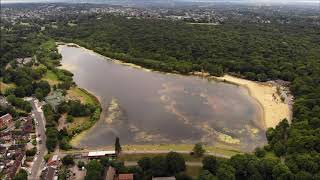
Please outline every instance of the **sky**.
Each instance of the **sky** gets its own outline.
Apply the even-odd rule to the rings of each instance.
[[[198,2],[239,2],[258,3],[305,3],[320,4],[320,0],[162,0],[165,2],[171,1],[175,1]],[[2,4],[3,3],[17,3],[17,2],[21,3],[26,2],[24,3],[31,2],[63,2],[70,1],[75,2],[78,0],[0,0]],[[81,0],[81,2],[87,2],[89,3],[96,0]],[[120,1],[142,1],[140,0],[119,0]],[[152,0],[144,0],[147,1],[152,2]],[[104,0],[107,2],[110,0]],[[117,0],[113,0],[113,1],[117,1]],[[160,0],[156,0],[158,1]]]

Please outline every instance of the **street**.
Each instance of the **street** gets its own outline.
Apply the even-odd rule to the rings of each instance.
[[[32,106],[33,109],[32,112],[37,123],[35,123],[36,125],[36,131],[37,137],[40,133],[41,142],[42,140],[41,145],[38,141],[37,146],[37,150],[39,153],[40,154],[36,155],[31,171],[31,176],[29,173],[28,178],[28,179],[33,180],[41,179],[40,178],[41,171],[45,165],[44,159],[43,158],[44,156],[47,152],[46,144],[45,125],[45,119],[42,111],[41,108],[39,108],[37,103],[35,99],[31,99],[30,102]]]

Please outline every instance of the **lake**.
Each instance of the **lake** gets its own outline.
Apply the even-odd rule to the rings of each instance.
[[[188,76],[149,71],[121,64],[82,48],[59,45],[59,51],[62,55],[62,68],[69,70],[74,74],[74,80],[78,86],[86,89],[95,94],[100,99],[103,109],[100,120],[88,132],[84,138],[79,142],[78,147],[102,147],[114,144],[115,137],[119,137],[122,144],[191,144],[201,142],[211,145],[238,149],[244,151],[249,151],[266,143],[264,126],[261,109],[255,99],[250,96],[245,88],[232,84],[194,76]]]

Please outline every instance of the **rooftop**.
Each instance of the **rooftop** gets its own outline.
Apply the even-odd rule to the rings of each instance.
[[[1,115],[0,120],[8,122],[6,121],[8,121],[12,120],[12,116],[10,114],[6,114],[2,116]]]
[[[114,151],[95,151],[93,152],[89,152],[88,155],[89,157],[94,156],[98,156],[113,155],[117,153]]]
[[[117,179],[122,180],[133,180],[134,178],[133,174],[119,174],[119,178]]]

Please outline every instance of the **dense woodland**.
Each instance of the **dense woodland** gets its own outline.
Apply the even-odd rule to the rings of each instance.
[[[284,120],[275,128],[268,129],[266,134],[268,141],[268,145],[257,149],[254,154],[236,155],[229,160],[215,161],[215,167],[205,167],[199,176],[200,179],[320,179],[320,27],[312,24],[295,25],[285,24],[242,24],[234,22],[216,26],[194,25],[178,22],[150,19],[128,19],[124,17],[93,15],[83,15],[74,17],[52,17],[52,19],[39,22],[31,22],[29,27],[5,24],[6,29],[11,27],[11,31],[2,30],[1,37],[1,79],[8,83],[14,83],[18,86],[8,94],[18,98],[25,95],[34,94],[41,98],[48,93],[46,83],[38,80],[43,72],[19,67],[6,71],[5,66],[15,58],[34,55],[41,44],[50,38],[60,41],[73,42],[93,50],[103,55],[141,65],[145,67],[157,70],[187,74],[194,71],[206,71],[213,75],[222,75],[226,73],[253,80],[264,81],[278,79],[290,81],[290,88],[295,98],[292,123]],[[165,157],[159,157],[150,162],[147,168],[139,164],[140,179],[163,173],[168,169],[156,173],[154,169],[169,168]],[[93,177],[100,173],[103,166],[103,161],[88,164],[89,173],[93,169]],[[51,151],[55,148],[57,141],[62,139],[55,128],[47,129],[48,138],[54,135]],[[58,119],[57,115],[48,107],[44,112],[52,115],[52,123]],[[48,69],[55,63],[53,54],[51,60],[42,62]],[[278,158],[267,158],[265,153],[274,153]],[[39,24],[46,27],[46,31],[40,31]],[[22,73],[25,80],[21,82],[21,78],[17,78]],[[175,175],[175,172],[167,171],[168,175]],[[77,26],[70,26],[69,21]],[[38,87],[43,87],[41,93]],[[75,104],[66,104],[73,107]],[[63,131],[59,133],[63,136]],[[158,168],[159,164],[164,164]]]

